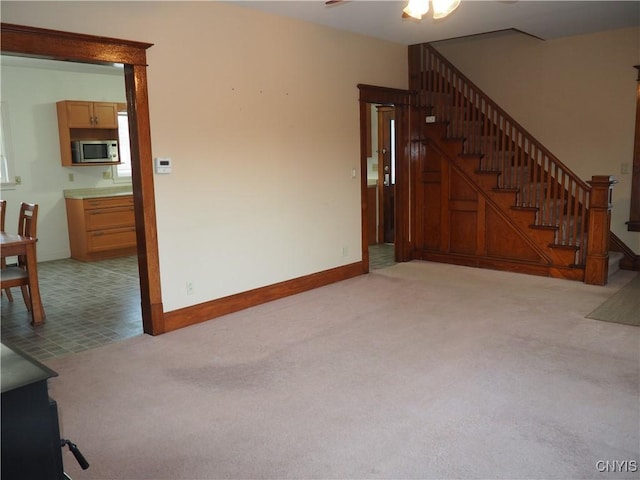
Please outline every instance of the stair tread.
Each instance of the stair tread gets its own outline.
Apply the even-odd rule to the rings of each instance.
[[[579,246],[573,245],[568,245],[562,244],[553,243],[549,244],[549,248],[563,249],[575,251],[579,250]]]
[[[493,191],[497,193],[517,193],[521,190],[518,188],[506,188],[497,187],[493,188]]]

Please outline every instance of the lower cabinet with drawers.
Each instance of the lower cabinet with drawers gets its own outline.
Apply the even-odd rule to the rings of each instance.
[[[87,198],[65,198],[71,254],[71,258],[84,261],[90,261],[136,254],[136,241],[134,212],[132,195],[121,195],[117,196],[111,196]]]

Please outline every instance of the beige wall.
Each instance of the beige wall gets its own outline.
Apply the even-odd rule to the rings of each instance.
[[[2,2],[2,22],[120,38],[154,43],[148,52],[148,73],[153,155],[173,158],[173,174],[155,177],[157,216],[164,311],[168,311],[361,260],[360,183],[350,175],[354,167],[360,172],[358,82],[406,89],[407,59],[406,47],[217,2]],[[194,295],[186,295],[186,281],[194,282]]]
[[[435,45],[437,49],[547,147],[555,155],[583,179],[588,180],[594,175],[613,175],[619,182],[614,191],[614,208],[612,214],[612,229],[636,254],[640,253],[640,233],[627,231],[625,223],[629,218],[631,175],[622,173],[624,165],[632,165],[634,135],[636,86],[637,71],[632,67],[640,63],[640,28],[631,28],[593,34],[543,41],[519,33],[501,34],[441,42]]]

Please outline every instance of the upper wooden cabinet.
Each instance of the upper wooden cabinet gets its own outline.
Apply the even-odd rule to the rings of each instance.
[[[115,102],[98,102],[65,100],[56,103],[57,111],[61,158],[61,165],[66,166],[87,166],[106,165],[99,163],[72,163],[71,142],[82,140],[118,140],[118,118],[119,104]]]
[[[58,103],[58,114],[62,113],[66,118],[66,124],[68,128],[106,128],[108,129],[117,128],[118,124],[117,118],[118,110],[118,103],[100,102],[76,101],[63,101]]]

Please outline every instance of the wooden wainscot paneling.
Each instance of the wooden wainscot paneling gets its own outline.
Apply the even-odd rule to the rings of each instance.
[[[413,220],[415,232],[414,246],[417,251],[424,250],[438,251],[441,245],[442,217],[442,174],[443,164],[446,169],[446,162],[429,143],[420,143],[416,147],[420,153],[417,171],[414,177],[415,203],[416,207]]]
[[[489,208],[486,215],[487,255],[493,257],[497,257],[524,260],[540,263],[544,260],[541,257],[521,235],[492,208]]]
[[[454,169],[452,165],[449,165],[450,172],[449,177],[449,184],[448,207],[450,219],[450,251],[453,253],[476,254],[478,249],[478,226],[482,224],[484,220],[478,217],[478,194],[465,179]]]

